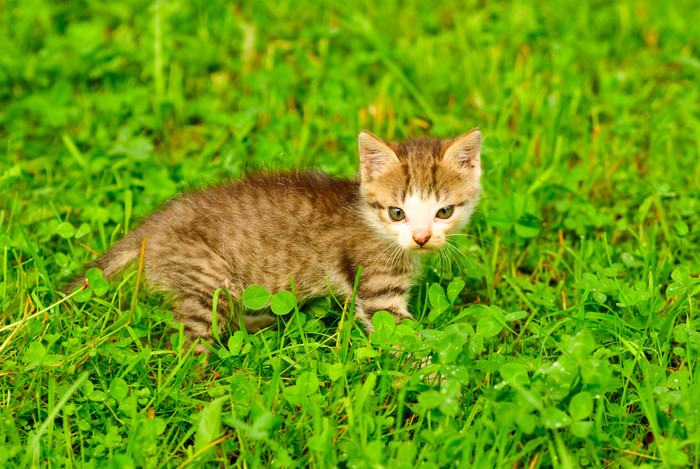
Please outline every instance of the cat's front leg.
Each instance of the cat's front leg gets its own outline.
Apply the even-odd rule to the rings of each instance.
[[[407,298],[403,295],[394,295],[386,297],[381,296],[366,298],[356,298],[355,311],[355,317],[361,321],[366,331],[370,334],[374,329],[372,320],[377,311],[388,311],[393,317],[398,325],[405,319],[414,319],[407,309]]]

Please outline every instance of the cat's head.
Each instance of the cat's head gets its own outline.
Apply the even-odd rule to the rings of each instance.
[[[474,129],[453,140],[443,140],[428,138],[418,138],[396,143],[384,141],[366,131],[361,132],[358,139],[361,164],[361,192],[368,220],[379,235],[405,249],[420,252],[439,248],[447,241],[448,235],[458,232],[467,224],[479,198],[481,169],[480,159],[481,143],[481,134],[478,129]]]

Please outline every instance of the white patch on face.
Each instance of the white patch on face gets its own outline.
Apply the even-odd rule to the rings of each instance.
[[[447,200],[438,200],[432,195],[428,198],[422,198],[419,194],[413,193],[406,198],[402,206],[398,207],[404,212],[405,218],[398,222],[391,220],[387,213],[388,226],[396,238],[399,245],[406,249],[414,250],[421,252],[439,248],[447,241],[447,235],[461,229],[468,221],[473,209],[473,204],[466,204],[462,206],[454,206],[454,210],[450,218],[442,219],[436,216],[439,210],[454,203]]]

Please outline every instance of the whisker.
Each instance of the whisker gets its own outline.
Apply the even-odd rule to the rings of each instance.
[[[444,236],[449,237],[464,237],[471,238],[475,240],[493,245],[495,243],[493,242],[488,240],[477,236],[465,233],[450,233],[452,234],[447,234]]]
[[[457,267],[461,272],[466,270],[466,266],[463,261],[461,253],[452,245],[448,243],[444,244],[445,250],[444,249],[445,254]]]
[[[469,268],[476,269],[477,264],[481,266],[482,262],[475,254],[468,250],[464,252],[454,245],[448,241],[445,245],[450,251],[456,260],[460,262],[463,270],[467,270]],[[465,265],[465,261],[469,263],[469,266]],[[469,257],[473,257],[473,259]]]
[[[449,268],[449,273],[452,274],[452,260],[450,257],[450,253],[446,250],[440,249],[438,252],[443,264],[441,269],[440,278],[443,281],[444,277]]]
[[[452,255],[450,249],[440,250],[442,256],[445,260],[446,263],[449,268],[450,271],[450,275],[452,275],[453,268],[453,264],[455,260],[454,256]],[[447,269],[448,268],[444,269],[446,271]]]

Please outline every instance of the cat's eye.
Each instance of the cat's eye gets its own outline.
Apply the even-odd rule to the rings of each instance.
[[[402,209],[395,207],[389,207],[388,210],[389,217],[394,221],[400,221],[404,220],[405,216],[405,214]]]
[[[442,219],[447,219],[451,217],[453,213],[454,209],[454,205],[450,205],[442,208],[438,210],[437,214],[436,212],[436,217]]]

